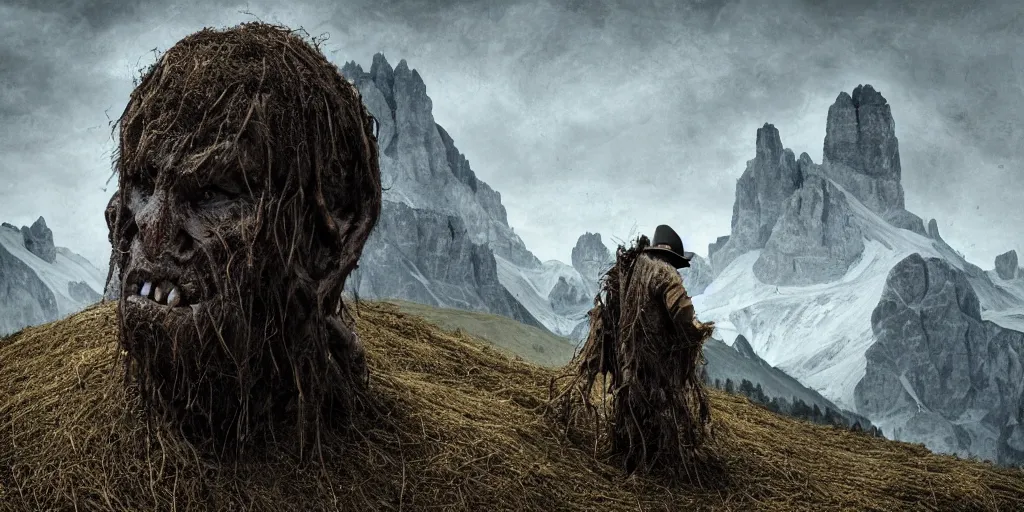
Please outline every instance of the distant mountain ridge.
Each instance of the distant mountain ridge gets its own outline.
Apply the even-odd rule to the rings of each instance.
[[[755,155],[737,183],[731,233],[708,246],[715,279],[694,302],[702,318],[715,321],[728,344],[741,335],[758,355],[844,408],[868,417],[889,437],[924,443],[935,451],[985,457],[1009,464],[1022,463],[1017,423],[1024,423],[1024,414],[1016,411],[1022,385],[996,384],[995,373],[1021,364],[1016,338],[1024,324],[1024,285],[1010,252],[997,258],[996,270],[988,272],[968,262],[941,238],[934,219],[927,224],[904,207],[898,144],[891,112],[885,98],[868,84],[840,94],[828,112],[823,163],[815,164],[805,152],[798,158],[782,145],[777,128],[767,123],[757,131]],[[967,375],[961,391],[978,398],[953,404],[914,390],[934,386],[936,371],[940,375]],[[924,277],[901,277],[901,270],[914,258],[938,262],[943,280],[916,282]],[[911,300],[901,286],[924,286],[930,305],[893,306]],[[948,299],[956,281],[955,296],[976,301],[974,312],[954,313]],[[963,354],[962,333],[970,331],[985,352],[948,358],[948,354]],[[920,415],[897,404],[919,404],[932,415]],[[921,330],[924,324],[928,343],[907,345]],[[976,412],[964,416],[963,402]]]
[[[83,257],[63,247],[55,246],[52,234],[43,217],[39,217],[33,225],[19,228],[6,222],[0,225],[0,336],[6,335],[28,326],[54,321],[76,312],[100,300],[105,274]]]
[[[342,74],[356,85],[362,95],[364,103],[379,123],[378,144],[381,149],[380,160],[385,200],[405,204],[415,209],[428,209],[455,215],[462,219],[473,243],[488,245],[495,254],[522,266],[536,266],[541,264],[507,223],[507,215],[499,193],[477,178],[464,155],[456,148],[450,135],[432,119],[432,102],[418,71],[410,68],[404,58],[393,69],[382,53],[374,54],[369,72],[354,62],[347,62],[342,68]]]
[[[349,292],[368,298],[408,300],[430,305],[496,313],[542,328],[543,324],[501,285],[498,277],[496,254],[525,266],[536,266],[540,263],[508,225],[500,194],[478,179],[448,133],[432,119],[432,104],[420,75],[403,60],[393,69],[382,53],[377,53],[368,72],[353,61],[342,66],[342,74],[358,88],[368,109],[377,120],[384,202],[381,217],[365,247],[358,268],[347,283]]]

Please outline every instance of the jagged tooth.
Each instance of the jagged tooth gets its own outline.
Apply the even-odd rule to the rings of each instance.
[[[152,285],[152,283],[148,281],[144,282],[140,291],[139,294],[140,295],[147,298],[149,297]]]
[[[164,280],[161,287],[164,292],[165,296],[165,300],[169,300],[169,292],[177,288],[176,284],[172,282]]]
[[[175,307],[179,304],[180,300],[180,293],[177,287],[172,287],[167,296],[167,304],[171,307]]]
[[[164,292],[161,287],[161,285],[157,285],[155,288],[154,292],[154,296],[153,300],[158,303],[161,303],[164,296]]]

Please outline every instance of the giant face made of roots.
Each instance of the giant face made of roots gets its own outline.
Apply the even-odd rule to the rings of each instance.
[[[342,290],[381,211],[381,184],[373,120],[363,106],[359,93],[315,47],[287,29],[253,22],[225,30],[204,30],[185,38],[163,54],[138,83],[119,122],[118,188],[106,211],[114,262],[120,277],[119,327],[129,383],[137,386],[147,410],[163,417],[194,441],[221,443],[266,437],[282,426],[302,436],[334,419],[346,417],[363,402],[366,377],[364,354],[342,302]]]

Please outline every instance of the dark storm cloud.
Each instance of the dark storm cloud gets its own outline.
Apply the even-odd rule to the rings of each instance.
[[[338,63],[353,59],[367,67],[373,52],[383,51],[394,66],[402,57],[420,71],[433,102],[435,119],[449,131],[480,177],[502,193],[511,224],[540,257],[566,259],[577,236],[588,229],[621,239],[665,221],[678,225],[688,245],[705,254],[706,244],[729,230],[735,181],[754,152],[755,130],[766,121],[777,125],[785,145],[820,162],[827,109],[839,92],[870,82],[891,102],[899,137],[908,207],[926,219],[936,217],[944,236],[981,266],[991,268],[993,255],[1013,247],[1024,248],[1024,215],[1017,206],[1024,183],[1024,104],[1022,100],[1024,23],[1018,2],[890,1],[561,0],[512,2],[411,0],[202,2],[20,1],[0,4],[0,218],[25,224],[44,213],[59,242],[101,262],[106,235],[100,213],[110,192],[101,189],[110,172],[109,118],[120,114],[138,68],[152,62],[151,48],[164,49],[201,26],[227,26],[256,17],[331,35],[324,49]]]

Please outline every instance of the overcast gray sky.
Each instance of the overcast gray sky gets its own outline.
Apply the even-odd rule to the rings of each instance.
[[[706,255],[708,242],[729,232],[735,182],[754,153],[755,129],[767,121],[778,126],[784,145],[820,163],[827,110],[839,92],[869,82],[891,102],[900,144],[908,209],[926,219],[936,217],[943,236],[982,268],[992,268],[994,256],[1011,248],[1024,249],[1024,126],[1024,8],[1016,1],[928,1],[528,0],[524,1],[388,0],[226,1],[0,0],[0,219],[21,226],[45,215],[57,241],[103,266],[109,253],[102,210],[113,189],[105,189],[113,145],[108,121],[121,113],[139,69],[182,37],[205,26],[227,26],[258,18],[331,35],[325,50],[338,65],[352,59],[368,67],[374,52],[382,51],[394,66],[402,57],[422,74],[438,120],[450,133],[479,176],[501,193],[512,225],[539,258],[567,260],[578,235],[590,230],[621,239],[666,221],[676,227],[689,247]]]

